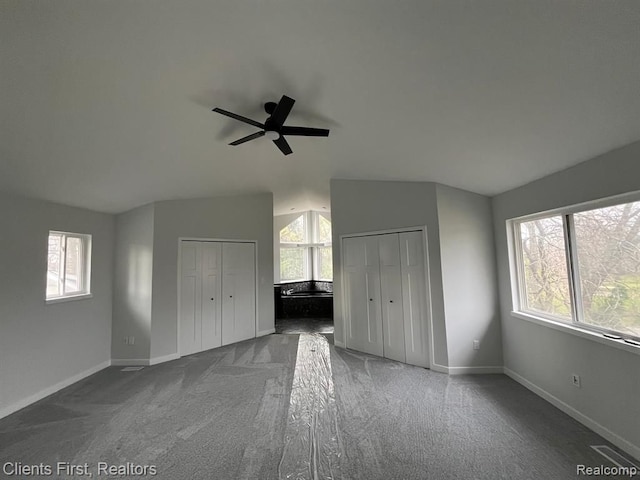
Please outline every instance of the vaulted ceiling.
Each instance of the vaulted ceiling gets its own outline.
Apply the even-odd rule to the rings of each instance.
[[[106,212],[119,212],[156,200],[273,191],[276,213],[329,206],[329,178],[435,181],[487,195],[499,193],[623,145],[640,139],[640,1],[397,0],[312,1],[308,0],[94,0],[0,0],[0,189]],[[266,137],[233,148],[228,143],[256,130],[210,111],[216,106],[264,121],[263,102],[278,100],[284,93],[297,101],[287,123],[332,129],[329,138],[289,137],[294,154],[284,157]]]

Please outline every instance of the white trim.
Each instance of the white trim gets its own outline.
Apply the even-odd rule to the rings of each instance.
[[[162,356],[151,358],[149,361],[149,365],[154,365],[178,359],[181,357],[176,353],[172,353],[174,354],[170,354]]]
[[[199,242],[226,243],[250,243],[254,245],[255,302],[254,306],[255,314],[254,336],[250,338],[258,337],[259,319],[259,268],[258,257],[259,245],[257,240],[239,239],[223,239],[211,238],[189,237],[178,237],[178,242],[177,253],[178,257],[177,266],[177,300],[176,321],[177,325],[176,352],[177,358],[181,358],[180,345],[180,313],[182,269],[181,260],[182,242],[194,241]]]
[[[640,190],[636,191],[628,192],[621,194],[610,196],[600,198],[566,206],[516,217],[508,220],[519,222],[535,220],[549,216],[564,215],[571,214],[618,205],[626,203],[631,203],[640,201]]]
[[[0,409],[0,419],[26,407],[75,383],[108,367],[111,365],[111,361],[105,361],[97,365],[78,374],[72,376],[40,391]]]
[[[111,366],[148,366],[151,364],[149,359],[147,358],[145,359],[111,359]]]
[[[446,374],[449,374],[449,367],[441,365],[434,363],[432,363],[430,369],[433,371]]]
[[[177,242],[186,241],[208,242],[221,243],[219,242],[236,243],[257,243],[257,240],[245,239],[237,239],[215,238],[188,237],[179,237]]]
[[[427,368],[431,368],[433,365],[437,365],[435,359],[435,344],[433,324],[433,311],[432,300],[433,298],[431,286],[431,275],[429,253],[428,230],[426,225],[422,227],[423,245],[424,253],[423,251],[424,272],[426,296],[425,300],[426,304],[425,312],[427,317],[427,331],[429,338],[429,344],[428,363]]]
[[[582,424],[603,437],[624,451],[637,459],[640,458],[640,446],[637,446],[602,425],[563,401],[528,380],[511,369],[504,367],[504,373],[511,378],[533,392]]]
[[[273,329],[269,329],[257,332],[257,335],[255,336],[259,337],[268,335],[276,333],[275,332],[275,328],[271,328]]]
[[[335,336],[334,339],[334,345],[341,348],[346,348],[346,344],[345,343],[341,341],[335,340]]]
[[[603,336],[601,332],[592,331],[575,326],[575,324],[556,321],[549,319],[522,312],[510,311],[512,317],[566,333],[573,335],[631,353],[640,355],[640,347],[626,343],[622,340],[611,339]]]
[[[504,367],[500,366],[463,366],[461,367],[447,367],[449,375],[474,374],[504,374]]]
[[[92,293],[83,293],[83,294],[55,297],[45,300],[45,304],[49,305],[52,304],[62,303],[87,299],[94,297]]]
[[[177,333],[176,340],[176,352],[180,358],[181,357],[180,346],[181,334],[180,323],[181,301],[181,291],[182,269],[182,264],[181,260],[182,256],[182,245],[183,237],[179,237],[177,241],[177,288],[176,293],[177,297],[176,306],[177,307],[176,314]]]
[[[342,234],[339,238],[342,245],[343,238],[359,237],[399,233],[418,231],[426,231],[426,226],[416,226],[412,227],[408,227],[389,229],[366,232]]]

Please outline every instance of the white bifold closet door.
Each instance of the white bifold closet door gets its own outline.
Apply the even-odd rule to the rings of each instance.
[[[343,242],[343,277],[345,297],[346,330],[346,339],[347,347],[382,357],[383,351],[380,295],[380,277],[378,243],[377,237],[355,237],[353,238],[345,238]]]
[[[255,337],[255,244],[249,243],[194,241],[182,241],[181,249],[180,309],[179,313],[180,335],[180,355],[186,355]]]
[[[223,254],[222,299],[222,344],[224,345],[255,337],[255,319],[256,295],[255,284],[256,280],[255,271],[255,262],[254,243],[223,243],[222,248]]]
[[[429,367],[428,343],[426,323],[427,303],[426,278],[422,232],[416,231],[345,238],[343,243],[346,343],[348,348],[424,367]]]

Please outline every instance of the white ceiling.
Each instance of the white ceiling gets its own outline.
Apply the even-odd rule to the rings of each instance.
[[[273,191],[276,213],[329,206],[329,178],[435,181],[491,196],[640,138],[640,1],[599,1],[315,0],[118,0],[84,1],[0,0],[0,189],[106,212],[119,212],[156,200]],[[216,106],[264,121],[263,101],[277,101],[283,93],[298,100],[287,123],[332,129],[329,138],[288,137],[294,153],[285,158],[266,137],[234,148],[226,144],[256,130],[210,111]]]

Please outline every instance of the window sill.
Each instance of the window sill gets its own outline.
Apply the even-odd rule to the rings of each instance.
[[[73,295],[48,299],[44,300],[47,305],[67,302],[81,300],[91,298],[93,296],[90,292],[85,294]]]
[[[615,348],[640,355],[640,347],[626,343],[622,340],[612,339],[605,337],[600,333],[590,331],[586,329],[582,329],[571,324],[567,324],[540,317],[527,313],[512,311],[511,315],[516,318],[574,335],[583,338]]]

